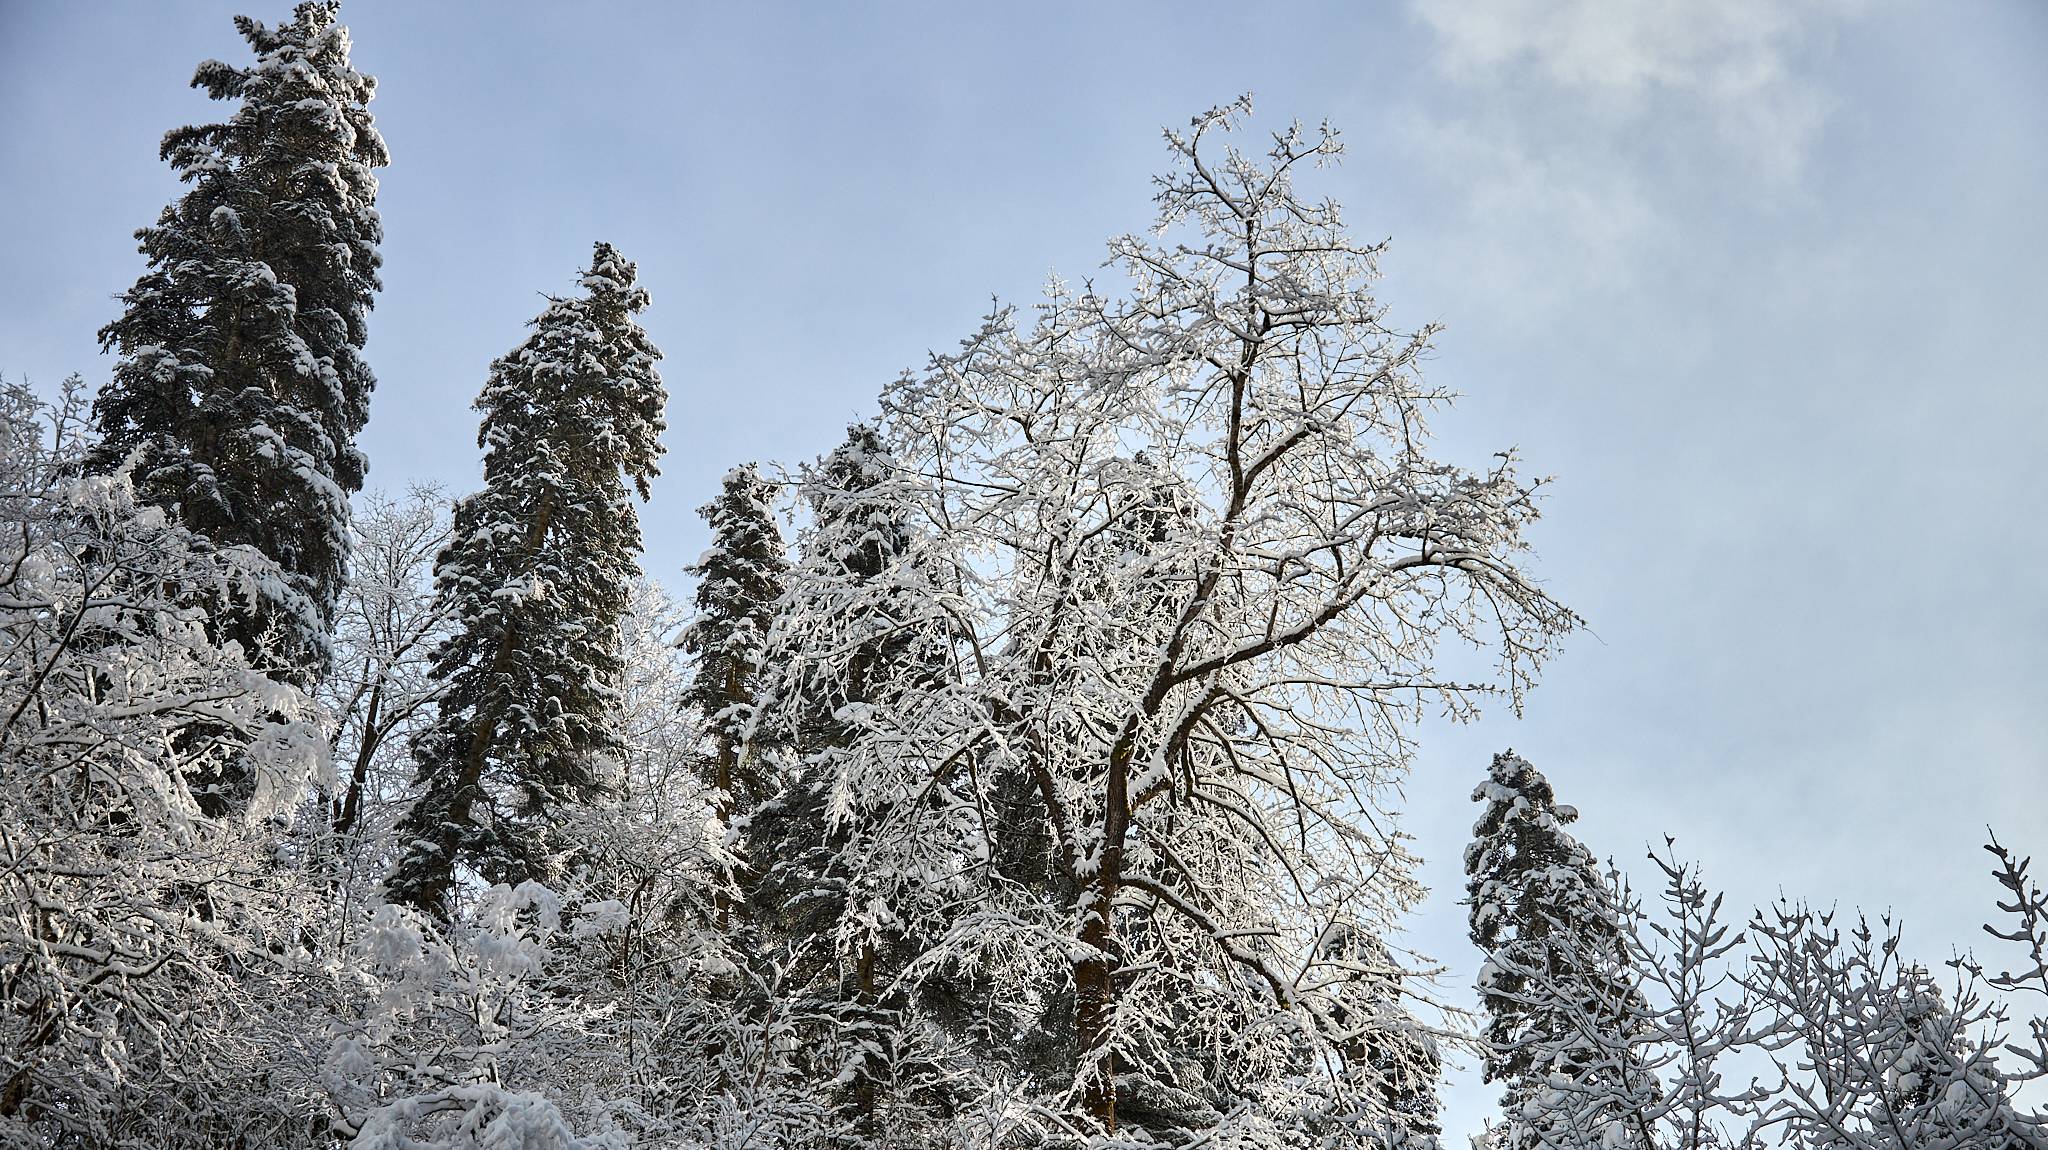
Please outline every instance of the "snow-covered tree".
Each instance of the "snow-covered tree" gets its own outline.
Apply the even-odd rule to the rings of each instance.
[[[1606,1078],[1604,1097],[1576,1096],[1579,1113],[1610,1115],[1624,1111],[1630,1116],[1618,1125],[1566,1124],[1559,1141],[1566,1145],[1609,1145],[1619,1140],[1672,1150],[1697,1150],[1754,1145],[1768,1091],[1755,1080],[1728,1081],[1730,1067],[1758,1066],[1773,1032],[1739,979],[1746,937],[1722,917],[1723,896],[1708,890],[1697,867],[1677,860],[1667,839],[1664,853],[1648,853],[1663,882],[1650,906],[1625,876],[1613,871],[1607,875],[1611,900],[1640,1005],[1632,1024],[1620,1026],[1591,1012],[1581,1014],[1580,1040],[1584,1059],[1600,1058],[1639,1069],[1625,1081]],[[1528,993],[1556,998],[1559,992],[1537,975]],[[1577,974],[1568,968],[1561,974],[1566,981]]]
[[[2048,1122],[2020,1108],[2017,1089],[2038,1072],[2043,1019],[2030,1019],[2035,1050],[2008,1037],[2017,1004],[1995,997],[2041,982],[2041,972],[1989,976],[1968,956],[1950,961],[1956,977],[1946,988],[1907,956],[1897,924],[1887,919],[1836,926],[1836,916],[1782,900],[1738,931],[1721,917],[1723,898],[1706,887],[1697,868],[1673,858],[1667,851],[1648,855],[1664,881],[1651,910],[1621,875],[1610,876],[1597,930],[1558,930],[1573,919],[1554,915],[1543,944],[1558,957],[1545,965],[1528,946],[1506,964],[1496,962],[1513,941],[1490,954],[1481,990],[1495,1022],[1493,1071],[1510,1057],[1528,1070],[1510,1082],[1503,1122],[1489,1131],[1491,1145],[1541,1146],[1549,1150],[1712,1150],[1786,1145],[1808,1150],[2045,1150]],[[1523,774],[1516,803],[1494,779],[1480,789],[1539,826],[1523,840],[1540,849],[1549,799],[1529,797],[1544,788]],[[2026,893],[2002,906],[2022,919],[2017,929],[1991,933],[2021,943],[2048,945],[2036,889],[2031,926]],[[1581,889],[1587,882],[1583,860],[1551,864],[1541,882],[1551,891]],[[2001,852],[2000,883],[2025,892],[2024,864]],[[1626,991],[1586,978],[1589,957],[1627,981]],[[1998,1062],[2010,1055],[2026,1065],[2009,1074]],[[1512,927],[1511,899],[1501,899],[1501,921]],[[1505,1035],[1500,1026],[1504,1012],[1517,1022]]]
[[[614,1099],[617,1117],[651,1144],[712,1144],[702,1132],[717,1121],[721,1085],[747,1079],[752,1068],[734,1069],[752,1034],[730,998],[742,940],[716,928],[716,907],[731,898],[732,861],[715,813],[716,796],[698,775],[702,735],[696,714],[682,702],[691,680],[675,646],[684,611],[660,587],[638,580],[622,623],[623,687],[619,716],[622,785],[614,795],[570,813],[566,834],[580,845],[576,885],[585,905],[603,904],[618,927],[585,939],[581,955],[565,962],[580,1001],[601,1013],[590,1026],[597,1045],[577,1065],[578,1087]]]
[[[432,654],[445,639],[446,605],[432,593],[432,565],[450,540],[449,501],[437,488],[419,486],[397,501],[379,494],[368,497],[355,520],[357,545],[352,550],[349,582],[337,620],[336,664],[322,694],[337,727],[336,748],[343,752],[347,777],[332,797],[328,814],[337,833],[353,834],[365,816],[365,806],[393,792],[394,764],[409,748],[408,734],[432,706],[436,685],[429,673]]]
[[[850,425],[846,440],[805,472],[797,492],[812,518],[798,540],[799,562],[795,570],[776,574],[789,596],[780,606],[797,612],[842,611],[850,649],[820,660],[789,644],[800,636],[783,631],[773,635],[766,649],[764,675],[775,712],[762,723],[807,758],[832,757],[859,737],[860,728],[840,714],[846,706],[863,704],[912,667],[925,675],[938,674],[941,653],[931,635],[899,600],[898,581],[919,578],[913,547],[919,537],[907,515],[903,486],[909,482],[872,423]]]
[[[578,844],[574,866],[554,889],[532,882],[486,890],[444,923],[402,906],[373,908],[345,965],[359,1002],[338,1020],[324,1078],[357,1147],[614,1146],[751,1148],[795,1143],[797,1132],[825,1128],[821,1112],[774,1072],[791,1032],[780,1021],[737,1010],[731,988],[745,977],[737,938],[716,928],[715,909],[730,872],[709,789],[697,777],[700,738],[694,714],[680,703],[689,678],[673,644],[682,612],[659,588],[638,579],[620,623],[619,785],[601,798],[560,811],[561,835]]]
[[[321,1079],[339,1116],[332,1124],[354,1150],[626,1150],[632,1142],[575,1081],[599,1013],[562,974],[560,958],[578,943],[623,930],[624,916],[614,904],[596,903],[570,915],[552,890],[529,879],[515,887],[499,884],[480,893],[468,915],[437,925],[412,908],[388,904],[377,909],[352,959],[368,1005],[363,1014],[339,1028],[321,1066]]]
[[[1776,1051],[1780,1081],[1770,1095],[1757,1125],[1778,1130],[1790,1145],[1817,1150],[2048,1150],[2048,1120],[2020,1109],[2012,1093],[2018,1084],[1997,1065],[2001,1052],[2026,1056],[2026,1049],[2006,1043],[2000,1030],[2009,1018],[2002,1005],[1987,997],[1973,962],[1956,960],[1954,983],[1944,990],[1927,969],[1906,958],[1897,925],[1887,916],[1874,925],[1862,917],[1845,927],[1803,905],[1782,901],[1754,917],[1749,929],[1756,952],[1742,982],[1759,1011],[1770,1016],[1769,1047]]]
[[[362,486],[366,464],[354,441],[367,420],[374,377],[361,355],[380,262],[375,170],[388,158],[368,110],[375,83],[350,65],[350,41],[332,0],[310,0],[276,28],[242,16],[235,23],[257,58],[245,67],[209,60],[197,69],[193,85],[240,106],[224,122],[180,128],[165,136],[161,153],[191,188],[137,236],[149,268],[122,297],[123,313],[99,333],[103,346],[121,355],[93,410],[102,436],[83,462],[90,473],[108,476],[130,465],[139,499],[164,509],[217,549],[249,547],[272,560],[279,572],[252,602],[217,607],[214,628],[301,685],[321,673],[348,558],[349,495]]]
[[[782,758],[771,795],[748,818],[744,842],[759,874],[747,885],[750,921],[793,992],[782,1008],[808,1035],[798,1054],[801,1070],[841,1124],[848,1144],[879,1145],[943,1118],[948,1101],[933,1094],[940,1073],[896,981],[908,962],[934,941],[929,920],[919,925],[901,884],[857,865],[878,823],[901,815],[872,805],[848,810],[837,790],[840,769],[868,728],[857,715],[893,707],[904,692],[924,690],[951,674],[944,627],[921,613],[919,538],[906,516],[905,475],[872,424],[855,424],[838,447],[805,472],[798,494],[811,515],[764,651],[756,742],[768,731]],[[831,646],[816,645],[818,634],[788,623],[831,617]]]
[[[890,909],[950,902],[943,935],[909,965],[902,981],[967,987],[964,1029],[985,1069],[983,1097],[1027,1098],[1001,1119],[1056,1141],[1152,1133],[1120,1119],[1126,1091],[1171,1086],[1220,1142],[1272,1146],[1310,1136],[1365,1142],[1384,1106],[1364,1075],[1346,1074],[1338,1042],[1351,1036],[1312,959],[1332,922],[1380,934],[1420,895],[1386,801],[1406,762],[1408,723],[1432,705],[1468,714],[1479,692],[1433,670],[1441,639],[1466,639],[1501,652],[1500,690],[1518,693],[1571,618],[1518,568],[1534,493],[1506,461],[1475,475],[1430,457],[1423,415],[1444,399],[1415,374],[1432,332],[1396,333],[1371,290],[1381,249],[1350,240],[1333,205],[1297,194],[1294,177],[1340,151],[1333,133],[1283,130],[1262,162],[1221,142],[1245,107],[1236,104],[1167,137],[1177,167],[1159,181],[1161,238],[1114,240],[1110,257],[1130,288],[1123,299],[1054,286],[1031,326],[1000,310],[961,349],[886,391],[882,437],[908,476],[905,514],[931,537],[917,617],[946,620],[961,672],[844,717],[862,727],[841,764],[833,798],[848,811],[888,811],[856,858],[903,891]],[[997,866],[1002,821],[1043,844],[1032,874]],[[831,617],[792,619],[833,651]]]
[[[620,620],[637,576],[641,536],[632,493],[644,499],[659,456],[665,394],[655,366],[660,354],[634,319],[649,303],[632,264],[600,242],[576,297],[551,300],[524,344],[496,362],[479,400],[485,488],[457,504],[450,543],[436,562],[436,589],[451,615],[452,637],[435,653],[433,675],[441,686],[434,723],[414,742],[421,793],[398,830],[404,852],[387,883],[391,899],[443,912],[460,865],[468,864],[493,883],[549,875],[551,854],[563,848],[553,828],[565,805],[588,800],[614,785],[621,742],[616,725],[621,686]]]
[[[634,817],[651,824],[686,826],[694,823],[700,840],[712,815],[712,797],[697,775],[702,734],[701,719],[684,701],[691,687],[690,667],[678,652],[676,640],[687,624],[687,610],[659,584],[644,578],[635,581],[621,624],[623,684],[618,726],[622,741],[623,784],[618,802],[638,813]]]
[[[723,479],[719,496],[698,511],[711,527],[712,545],[688,570],[699,581],[694,598],[695,614],[682,638],[682,649],[693,658],[693,681],[684,701],[699,713],[712,750],[706,778],[721,796],[718,815],[728,824],[768,796],[771,774],[765,757],[750,742],[760,689],[761,661],[789,563],[770,503],[775,489],[749,464],[733,468]]]
[[[252,549],[217,549],[135,492],[128,469],[78,478],[82,400],[76,382],[53,410],[16,384],[0,390],[0,735],[0,1143],[8,1146],[215,1147],[240,1136],[252,1144],[287,1144],[305,1124],[310,1083],[292,1071],[307,1060],[302,993],[311,965],[304,946],[320,916],[319,901],[277,857],[273,828],[327,766],[315,709],[300,692],[254,669],[237,643],[217,641],[198,603],[251,601],[278,573]],[[203,803],[205,782],[230,760],[245,774],[249,802],[229,817]]]
[[[1416,975],[1398,961],[1384,940],[1339,924],[1328,932],[1319,953],[1319,972],[1328,982],[1325,992],[1335,1003],[1329,1010],[1331,1021],[1349,1030],[1339,1033],[1338,1045],[1345,1059],[1378,1095],[1379,1142],[1390,1150],[1434,1150],[1440,1143],[1438,1088],[1443,1061],[1436,1037],[1411,1009],[1409,983]]]
[[[393,830],[412,798],[413,740],[427,729],[440,683],[432,675],[432,655],[448,637],[448,605],[433,593],[433,561],[450,539],[450,502],[437,488],[417,487],[396,499],[374,492],[358,498],[348,581],[337,613],[333,664],[315,695],[327,710],[335,750],[336,777],[321,791],[319,809],[305,811],[292,829],[293,842],[332,877],[334,898],[346,909],[373,898],[398,854]],[[337,913],[331,920],[337,928],[353,929],[359,922],[352,913]]]
[[[1575,808],[1558,803],[1549,781],[1533,766],[1510,751],[1498,754],[1472,798],[1484,806],[1465,856],[1471,938],[1486,956],[1479,977],[1479,995],[1487,1017],[1485,1079],[1505,1085],[1502,1101],[1508,1150],[1555,1145],[1646,1146],[1647,1131],[1633,1127],[1637,1109],[1623,1101],[1654,1088],[1636,1050],[1647,1006],[1636,989],[1619,910],[1594,856],[1564,828],[1578,817]]]
[[[1992,973],[1973,963],[1967,970],[1991,989],[2011,996],[2013,1016],[2027,1018],[2027,1038],[2007,1044],[2005,1050],[2026,1063],[2025,1069],[2007,1075],[2010,1081],[2025,1083],[2048,1080],[2048,896],[2029,874],[2032,858],[2016,855],[1993,836],[1984,848],[1999,861],[1993,875],[2011,901],[1996,904],[2010,919],[2003,927],[1986,923],[1985,931],[1996,939],[2026,948],[2021,966]],[[2029,1012],[2016,1005],[2022,1000],[2034,1002],[2035,1012]]]

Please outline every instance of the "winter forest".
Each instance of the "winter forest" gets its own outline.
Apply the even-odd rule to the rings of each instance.
[[[1461,466],[1430,435],[1460,414],[1424,372],[1438,329],[1396,325],[1378,295],[1384,251],[1321,190],[1342,138],[1238,98],[1165,130],[1147,218],[1110,240],[1100,274],[988,312],[952,346],[882,387],[869,415],[804,461],[736,460],[699,510],[713,540],[674,597],[643,570],[641,514],[662,461],[672,385],[699,386],[640,326],[654,304],[631,255],[597,237],[475,378],[480,487],[379,493],[356,439],[379,402],[368,341],[380,280],[379,170],[391,164],[335,0],[308,0],[279,23],[237,19],[244,54],[195,73],[220,118],[168,131],[160,152],[182,189],[137,236],[140,270],[98,338],[111,367],[46,390],[8,374],[0,400],[0,1144],[8,1147],[467,1150],[1026,1148],[1633,1150],[2048,1150],[2048,902],[2023,850],[1986,833],[1975,950],[1916,953],[1892,917],[1792,899],[1737,907],[1680,845],[1580,840],[1571,799],[1512,749],[1470,765],[1472,835],[1462,851],[1471,956],[1417,953],[1404,928],[1424,895],[1403,798],[1423,720],[1515,709],[1584,622],[1535,561],[1528,530],[1552,496],[1513,450]],[[1498,1105],[1482,1130],[1445,1129],[1438,1089],[1450,1064],[1477,1065]],[[1476,970],[1476,1011],[1445,984]]]

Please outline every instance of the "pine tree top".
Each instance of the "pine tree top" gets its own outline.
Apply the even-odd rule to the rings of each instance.
[[[788,567],[779,532],[775,526],[772,500],[777,486],[760,476],[757,464],[744,463],[729,470],[722,479],[720,495],[697,510],[713,531],[711,547],[685,570],[701,579],[696,600],[702,610],[732,593],[725,580],[754,578],[775,579]]]
[[[375,378],[362,354],[381,261],[375,170],[390,159],[369,110],[376,82],[351,66],[349,38],[333,2],[308,2],[277,27],[244,16],[234,22],[256,57],[245,65],[206,60],[195,69],[192,85],[238,106],[223,120],[168,131],[159,152],[190,188],[136,236],[148,267],[122,297],[123,313],[99,332],[101,345],[122,357],[93,407],[102,438],[84,464],[89,472],[108,475],[134,458],[138,493],[220,547],[251,546],[278,564],[282,579],[247,610],[223,615],[222,634],[269,649],[274,667],[298,678],[319,673],[348,560],[348,497],[363,485],[368,463],[353,441],[367,421]]]
[[[912,535],[900,489],[901,469],[873,424],[856,423],[848,426],[846,439],[812,467],[807,469],[802,491],[811,508],[815,524],[802,543],[806,563],[825,565],[839,574],[873,579],[910,549]]]
[[[1557,802],[1551,784],[1537,768],[1511,750],[1495,755],[1487,776],[1474,790],[1472,800],[1486,804],[1464,855],[1473,939],[1484,948],[1495,943],[1511,920],[1523,935],[1542,935],[1555,926],[1550,917],[1525,904],[1542,901],[1589,914],[1586,924],[1611,931],[1612,909],[1601,891],[1596,857],[1564,828],[1579,817],[1576,808]]]
[[[637,265],[625,259],[610,243],[598,241],[594,245],[591,267],[580,277],[580,285],[595,298],[617,298],[626,309],[637,314],[651,302],[648,292],[637,283]]]
[[[1472,800],[1488,804],[1474,829],[1475,835],[1496,833],[1511,822],[1526,821],[1537,827],[1562,826],[1576,821],[1579,815],[1575,807],[1556,803],[1554,790],[1546,777],[1530,763],[1509,750],[1495,755],[1486,778],[1473,791]]]
[[[491,377],[474,405],[482,413],[477,444],[485,450],[486,483],[502,472],[508,479],[521,474],[559,484],[577,468],[623,473],[644,501],[663,449],[666,395],[655,364],[663,357],[634,318],[650,304],[649,293],[637,283],[637,267],[608,243],[597,242],[589,269],[578,276],[584,295],[549,298],[548,306],[531,323],[532,335],[492,365]],[[610,476],[593,473],[583,477],[599,484]]]
[[[771,505],[775,485],[761,477],[755,464],[749,463],[732,468],[723,478],[719,496],[698,510],[712,529],[712,546],[685,570],[700,580],[693,600],[697,615],[681,635],[682,648],[702,656],[711,673],[702,674],[691,698],[711,711],[751,699],[751,688],[740,683],[750,679],[766,640],[776,605],[783,592],[789,564]]]

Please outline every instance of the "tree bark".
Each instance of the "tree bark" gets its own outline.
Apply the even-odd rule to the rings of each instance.
[[[381,718],[383,683],[380,678],[373,687],[366,704],[361,738],[342,805],[335,818],[334,829],[336,834],[347,834],[360,816],[361,798],[369,767],[382,740],[382,733],[378,728]]]
[[[1080,940],[1086,953],[1072,968],[1076,991],[1076,1055],[1084,1086],[1083,1109],[1110,1137],[1116,1133],[1116,1059],[1109,1043],[1116,1009],[1114,902],[1120,882],[1129,822],[1127,775],[1133,740],[1128,731],[1110,755],[1106,787],[1102,846],[1095,876],[1082,887]]]
[[[468,825],[473,804],[480,793],[481,779],[502,713],[487,696],[479,703],[483,711],[474,719],[469,747],[464,755],[443,823],[435,837],[446,865],[437,867],[429,879],[418,888],[416,905],[447,918],[446,897],[453,884],[455,848],[459,845],[455,828]],[[509,625],[499,631],[487,682],[496,682],[508,669],[517,644]],[[537,554],[552,523],[552,498],[543,498],[524,544],[528,560]]]

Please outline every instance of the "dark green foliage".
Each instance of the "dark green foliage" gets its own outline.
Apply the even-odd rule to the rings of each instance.
[[[1557,803],[1547,778],[1512,752],[1498,754],[1472,798],[1486,805],[1465,856],[1471,938],[1487,957],[1478,981],[1491,1049],[1484,1065],[1486,1081],[1505,1083],[1502,1105],[1508,1128],[1508,1150],[1522,1150],[1569,1130],[1581,1141],[1621,1119],[1614,1106],[1640,1092],[1647,1074],[1636,1055],[1647,1007],[1635,986],[1615,900],[1592,854],[1563,828],[1578,817],[1574,808]]]
[[[1328,1023],[1338,1030],[1336,1045],[1342,1051],[1353,1075],[1369,1082],[1386,1117],[1381,1124],[1385,1145],[1416,1150],[1433,1145],[1440,1134],[1438,1085],[1443,1063],[1435,1040],[1406,1007],[1403,988],[1408,976],[1382,940],[1358,926],[1339,924],[1328,932],[1319,950],[1332,982]]]
[[[218,608],[217,631],[241,642],[273,670],[304,684],[322,673],[348,552],[349,495],[362,487],[366,465],[353,440],[366,422],[374,377],[361,356],[380,261],[375,169],[389,161],[368,109],[375,81],[350,67],[348,38],[333,2],[308,2],[276,29],[242,16],[235,23],[257,56],[250,66],[204,62],[192,81],[215,99],[240,101],[229,120],[169,132],[160,151],[191,189],[136,235],[149,268],[122,297],[123,314],[100,332],[101,343],[121,357],[93,409],[102,437],[85,462],[88,472],[108,474],[133,459],[138,495],[174,514],[217,548],[252,547],[277,562],[282,580],[256,589],[253,603]]]
[[[580,297],[554,300],[534,323],[534,335],[495,364],[478,406],[485,489],[457,504],[451,545],[436,560],[436,592],[450,608],[457,633],[435,655],[434,676],[445,685],[436,721],[415,747],[423,793],[399,829],[410,844],[389,881],[389,897],[440,910],[458,862],[469,862],[494,882],[545,875],[551,811],[604,792],[620,744],[613,726],[620,692],[620,618],[637,575],[641,536],[629,484],[644,499],[659,453],[666,396],[654,365],[660,356],[634,318],[649,303],[631,265],[607,244],[598,244]]]
[[[763,652],[789,567],[769,503],[774,488],[748,463],[727,473],[719,497],[699,510],[711,527],[713,545],[689,571],[700,579],[695,598],[696,615],[681,644],[695,660],[694,676],[684,702],[702,713],[713,750],[705,780],[719,791],[719,814],[728,821],[768,797],[771,785],[766,760],[748,742],[757,707]]]
[[[818,1042],[808,1066],[853,1144],[877,1144],[891,1108],[914,1104],[925,1122],[941,1118],[950,1101],[924,1086],[939,1076],[921,1053],[909,994],[889,989],[922,942],[912,924],[875,906],[890,904],[890,893],[862,874],[857,857],[879,812],[833,808],[832,795],[840,772],[859,760],[859,741],[875,729],[872,713],[889,705],[909,685],[929,687],[948,673],[943,633],[919,612],[917,534],[908,521],[903,476],[872,425],[850,426],[847,439],[807,474],[802,490],[814,517],[765,656],[773,689],[763,700],[765,727],[773,727],[785,762],[773,797],[750,817],[746,848],[760,875],[749,891],[751,921],[785,958],[804,990],[802,1010],[818,1022]],[[831,639],[822,645],[801,632],[804,620],[829,620]]]

